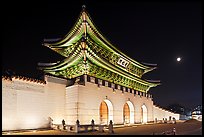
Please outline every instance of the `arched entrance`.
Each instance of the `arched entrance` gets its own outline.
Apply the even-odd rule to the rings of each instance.
[[[124,106],[123,109],[123,118],[124,124],[134,124],[134,108],[133,104],[129,101],[127,101]]]
[[[100,123],[102,124],[106,124],[104,125],[109,124],[110,120],[114,121],[113,120],[113,108],[112,104],[109,100],[105,99],[102,103],[101,101],[99,112],[100,110],[99,114],[100,112]]]
[[[144,105],[142,105],[141,110],[141,123],[145,124],[146,122],[147,124],[147,107]]]
[[[106,103],[104,102],[106,101],[103,101],[100,106],[100,123],[102,124],[106,124],[108,121],[108,107]]]
[[[127,103],[126,102],[123,108],[123,114],[124,120],[124,124],[129,124],[130,122],[130,111],[129,107]]]

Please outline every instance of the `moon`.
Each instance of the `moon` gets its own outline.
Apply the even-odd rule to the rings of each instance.
[[[177,57],[177,62],[180,62],[181,61],[181,57]]]

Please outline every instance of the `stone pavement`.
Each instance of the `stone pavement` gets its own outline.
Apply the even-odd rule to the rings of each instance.
[[[165,133],[166,134],[171,134],[174,127],[175,127],[176,131],[176,135],[202,135],[202,122],[198,121],[192,121],[190,122],[177,122],[177,124],[162,124],[164,123],[158,124],[147,124],[143,125],[139,124],[128,126],[120,125],[114,126],[114,133],[111,135],[161,135]],[[50,130],[32,130],[24,131],[10,132],[9,136],[10,135],[108,135],[112,134],[108,132],[108,129],[107,129],[103,131],[105,132],[93,131],[95,132],[77,133],[73,133],[64,131]],[[2,135],[8,135],[8,132],[2,132]]]

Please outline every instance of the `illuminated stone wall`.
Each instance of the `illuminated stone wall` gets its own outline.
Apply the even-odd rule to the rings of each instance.
[[[112,88],[108,87],[108,85],[104,86],[100,85],[100,87],[91,80],[90,82],[85,82],[85,86],[81,85],[74,85],[66,88],[67,92],[66,90],[67,96],[66,94],[67,101],[66,106],[66,121],[69,121],[69,124],[75,124],[76,121],[75,118],[79,119],[81,125],[82,124],[90,124],[93,118],[96,124],[100,124],[100,113],[99,115],[100,104],[105,100],[109,100],[111,103],[113,107],[113,117],[112,119],[114,124],[123,124],[124,120],[123,119],[123,108],[125,104],[129,101],[133,106],[133,113],[132,122],[130,119],[130,123],[140,123],[141,121],[141,108],[144,104],[147,108],[147,120],[149,121],[153,121],[153,103],[151,98],[148,98],[144,96],[135,95],[135,97],[133,93],[126,92],[122,93],[122,91],[118,89],[113,90]]]
[[[66,87],[66,93],[65,98],[66,96],[65,109],[65,120],[67,124],[74,125],[76,122],[78,114],[77,105],[78,107],[78,98],[79,90],[78,92],[79,88],[78,89],[79,85],[73,85],[75,86]]]
[[[62,119],[64,119],[65,109],[65,91],[67,80],[66,80],[59,78],[50,76],[46,76],[45,79],[46,83],[45,88],[46,105],[47,117],[51,117],[53,119],[53,123],[56,124],[60,124],[62,123]]]
[[[8,130],[29,129],[42,128],[48,126],[48,117],[51,117],[54,121],[52,122],[60,124],[64,116],[65,89],[65,83],[67,82],[55,77],[46,76],[46,84],[34,82],[24,79],[12,78],[12,81],[8,79],[2,79],[2,130]]]
[[[100,106],[103,101],[107,104],[108,108],[108,116],[107,121],[112,120],[114,124],[123,124],[124,122],[123,109],[125,104],[127,103],[130,110],[130,118],[129,120],[130,124],[137,123],[144,123],[154,121],[156,117],[158,120],[162,120],[164,118],[169,118],[169,116],[176,117],[174,118],[179,119],[179,114],[175,114],[160,108],[154,105],[152,99],[149,95],[141,95],[130,93],[130,90],[126,91],[122,91],[119,87],[116,89],[109,87],[107,83],[103,86],[95,83],[95,78],[91,77],[91,79],[88,83],[87,78],[85,84],[85,85],[76,84],[67,87],[67,80],[55,77],[50,76],[46,76],[45,79],[46,83],[35,82],[23,79],[12,78],[12,80],[2,78],[2,131],[8,130],[29,129],[41,128],[48,126],[48,117],[52,118],[54,124],[61,124],[62,119],[65,119],[66,124],[73,125],[75,124],[77,119],[80,121],[80,124],[90,124],[93,118],[96,124],[101,124],[100,115]],[[102,83],[101,81],[98,83]]]
[[[163,118],[167,118],[167,120],[169,120],[169,116],[171,116],[173,119],[173,117],[177,120],[179,120],[180,115],[169,111],[163,109],[159,107],[154,105],[153,108],[154,121],[157,117],[157,120],[163,120]]]
[[[16,90],[12,88],[13,82],[9,80],[3,80],[2,78],[2,130],[8,130],[13,129],[13,130],[17,129],[18,124],[16,118],[17,110],[16,112],[17,104],[17,92]]]
[[[114,89],[114,90],[105,83],[105,86],[99,85],[95,83],[95,79],[91,78],[90,82],[85,82],[85,86],[83,85],[74,85],[66,88],[66,115],[66,121],[68,121],[68,124],[75,124],[77,118],[80,122],[80,124],[90,124],[92,119],[94,119],[96,125],[97,124],[101,124],[100,119],[100,106],[103,101],[106,100],[110,101],[112,105],[113,110],[109,117],[112,117],[108,120],[112,119],[114,124],[122,124],[124,123],[123,114],[123,110],[124,106],[128,101],[133,106],[132,110],[129,111],[133,111],[133,115],[130,121],[130,124],[136,123],[140,123],[153,122],[156,118],[159,120],[163,120],[161,119],[165,118],[169,119],[169,116],[174,117],[178,120],[179,116],[179,114],[175,114],[155,106],[153,103],[152,98],[148,97],[144,95],[142,96],[131,93],[117,89]],[[143,117],[142,110],[143,107],[146,107],[147,112],[146,117],[147,121],[143,121]]]
[[[13,78],[12,77],[12,81],[10,80],[2,80],[2,130],[10,130],[23,129],[27,129],[38,128],[47,126],[46,113],[46,109],[44,91],[44,84],[37,83],[24,80],[20,80]]]

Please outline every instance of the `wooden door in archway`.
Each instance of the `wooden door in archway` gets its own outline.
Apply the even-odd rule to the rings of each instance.
[[[128,104],[126,103],[123,108],[123,114],[124,120],[124,124],[129,124],[130,122],[130,109]]]
[[[103,124],[108,124],[108,107],[105,101],[103,101],[100,105],[100,123]]]

